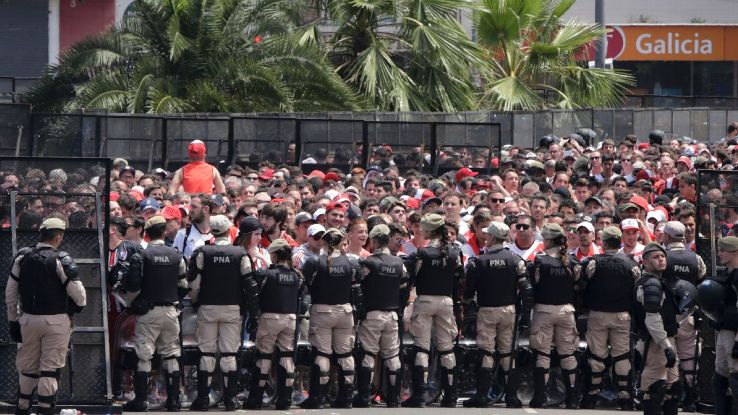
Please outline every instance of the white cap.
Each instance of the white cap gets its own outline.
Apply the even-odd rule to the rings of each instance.
[[[334,189],[330,189],[324,193],[326,197],[328,197],[332,202],[334,198],[340,194],[340,192]]]
[[[314,224],[307,228],[307,234],[310,238],[311,237],[318,234],[319,233],[324,233],[326,230],[323,225],[319,224]]]
[[[646,218],[647,220],[652,219],[656,219],[658,223],[659,222],[666,221],[666,216],[663,211],[659,210],[654,210],[647,213]]]
[[[326,214],[326,212],[325,208],[318,208],[313,214],[313,219],[315,219],[317,221],[319,217]]]
[[[624,219],[621,223],[621,228],[623,231],[627,230],[631,230],[635,229],[636,230],[640,229],[640,227],[637,220],[635,219]]]
[[[589,232],[594,233],[595,231],[595,229],[591,222],[585,221],[583,221],[577,225],[577,230],[582,227],[586,228]]]

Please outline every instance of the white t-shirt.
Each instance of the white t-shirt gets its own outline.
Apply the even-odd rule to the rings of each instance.
[[[187,242],[185,246],[185,236],[187,232],[187,228],[180,229],[176,235],[172,246],[181,252],[186,259],[189,259],[193,251],[207,242],[213,239],[212,233],[201,234],[196,226],[192,224],[189,235],[187,237]]]

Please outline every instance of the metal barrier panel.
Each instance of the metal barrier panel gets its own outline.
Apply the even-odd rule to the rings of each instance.
[[[293,119],[275,118],[243,118],[233,117],[233,136],[235,143],[235,152],[234,157],[235,161],[257,164],[261,161],[267,160],[276,164],[285,163],[295,164],[297,160],[295,150],[297,139],[297,121]],[[290,152],[290,143],[295,144]]]
[[[18,249],[37,244],[40,220],[53,214],[66,219],[68,226],[60,249],[70,253],[80,267],[79,276],[87,291],[87,307],[74,317],[74,327],[67,362],[60,379],[58,399],[60,403],[73,402],[79,404],[108,403],[111,397],[107,333],[107,301],[104,275],[106,271],[107,233],[105,218],[109,208],[99,195],[109,192],[110,159],[76,158],[72,159],[52,158],[13,157],[0,159],[0,170],[33,177],[43,174],[45,178],[42,182],[43,191],[39,191],[31,181],[18,192],[0,194],[0,216],[9,217],[10,227],[0,227],[0,371],[7,381],[0,382],[0,400],[10,402],[15,401],[17,390],[17,377],[15,366],[16,344],[9,339],[6,303],[4,295],[13,259]],[[89,180],[100,182],[100,188],[90,185]]]
[[[363,122],[356,120],[300,120],[297,128],[301,143],[299,159],[303,169],[321,168],[326,166],[338,168],[347,171],[353,165],[357,163],[355,156],[357,149],[363,141]]]
[[[30,118],[31,109],[30,105],[4,105],[0,104],[0,156],[9,156],[18,155],[22,156],[29,155],[31,150],[31,141]]]
[[[164,120],[158,117],[144,116],[134,116],[121,114],[101,117],[101,143],[98,156],[113,158],[128,154],[127,161],[139,170],[149,171],[153,168],[161,166],[163,141],[162,134]]]
[[[33,132],[33,155],[42,157],[46,156],[59,157],[94,157],[98,155],[99,141],[98,117],[94,115],[76,114],[31,114],[31,128]]]

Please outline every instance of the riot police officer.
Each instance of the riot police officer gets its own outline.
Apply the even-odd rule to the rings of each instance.
[[[630,355],[630,337],[631,321],[630,312],[634,299],[634,285],[640,277],[640,267],[630,257],[618,252],[621,245],[622,232],[618,226],[611,226],[603,229],[602,238],[603,254],[597,255],[582,264],[582,274],[580,278],[583,284],[584,305],[588,311],[587,330],[586,334],[590,372],[589,392],[584,395],[579,407],[594,410],[605,369],[605,362],[609,353],[614,367],[614,378],[618,392],[618,401],[621,410],[632,410],[632,402],[629,389]]]
[[[178,411],[180,407],[179,393],[180,379],[179,365],[177,359],[181,353],[179,341],[179,300],[186,295],[188,288],[186,276],[186,263],[181,253],[174,248],[166,246],[163,239],[167,220],[158,215],[150,218],[145,225],[145,231],[151,241],[143,252],[142,278],[138,281],[128,281],[127,285],[133,293],[138,292],[130,307],[131,312],[136,314],[135,340],[135,351],[138,358],[137,368],[134,377],[134,386],[135,398],[124,405],[124,411],[147,411],[148,405],[146,400],[148,389],[148,381],[151,368],[151,360],[156,350],[162,358],[162,367],[165,372],[167,396],[166,407],[168,411]]]
[[[305,264],[302,271],[312,299],[310,310],[309,339],[315,359],[310,372],[309,398],[299,405],[305,409],[322,409],[326,394],[326,388],[329,377],[331,353],[335,354],[340,367],[339,376],[339,389],[336,400],[331,406],[341,408],[351,408],[353,399],[354,359],[352,354],[355,340],[354,327],[354,308],[361,309],[361,289],[357,279],[358,263],[354,263],[340,249],[345,236],[340,229],[329,228],[323,236],[325,254],[309,259]]]
[[[650,243],[643,250],[643,272],[636,285],[636,302],[635,315],[638,332],[641,341],[638,346],[642,352],[643,370],[641,374],[640,387],[643,394],[643,410],[645,415],[663,414],[668,415],[676,414],[678,410],[678,376],[677,357],[674,347],[674,337],[678,330],[676,302],[672,291],[663,281],[662,274],[666,268],[666,250],[658,243]]]
[[[563,230],[557,223],[545,224],[541,231],[544,242],[544,252],[537,255],[530,267],[529,274],[533,281],[535,296],[535,304],[529,340],[531,348],[537,357],[534,372],[534,395],[530,403],[530,407],[539,408],[545,407],[547,401],[545,390],[550,364],[550,354],[552,342],[556,348],[559,356],[566,392],[566,409],[576,409],[578,404],[575,391],[577,362],[575,355],[578,339],[574,311],[575,293],[578,277],[571,269],[566,251],[566,238]]]
[[[466,266],[466,277],[464,287],[464,309],[465,315],[474,313],[474,309],[478,306],[477,317],[476,341],[479,354],[476,378],[476,394],[464,403],[464,407],[477,407],[484,408],[488,406],[492,372],[497,357],[499,365],[498,375],[501,385],[504,385],[506,406],[510,408],[518,408],[522,406],[516,391],[508,381],[512,363],[513,342],[516,317],[516,304],[522,299],[521,316],[528,316],[533,300],[533,289],[527,276],[525,262],[516,254],[504,248],[504,242],[508,240],[509,227],[501,222],[492,222],[484,231],[488,236],[486,251],[478,257],[469,259]],[[521,326],[528,326],[526,317],[521,317]],[[477,301],[473,303],[475,293]]]
[[[371,399],[371,385],[377,356],[384,360],[387,371],[389,383],[388,391],[385,397],[385,402],[388,407],[398,407],[401,375],[399,371],[400,367],[400,346],[398,334],[398,320],[402,315],[402,311],[409,297],[407,273],[402,259],[391,254],[388,247],[390,240],[390,228],[383,223],[373,227],[369,235],[370,242],[374,253],[362,261],[360,277],[364,303],[364,313],[358,330],[359,356],[363,356],[357,377],[357,387],[358,393],[353,403],[357,407],[368,407]]]
[[[677,280],[683,280],[697,286],[699,280],[703,279],[706,273],[706,267],[701,257],[694,252],[685,248],[685,227],[680,221],[668,221],[664,228],[664,245],[667,251],[667,267],[663,274],[664,279],[673,283]],[[684,412],[695,412],[695,384],[697,352],[697,331],[695,325],[694,317],[690,315],[680,315],[678,319],[681,322],[675,340],[681,371],[684,376],[685,383],[683,407]]]
[[[39,414],[53,415],[61,370],[65,363],[72,326],[71,316],[86,306],[86,291],[78,277],[78,267],[68,253],[58,249],[63,240],[66,223],[59,218],[48,218],[40,225],[40,237],[36,246],[21,249],[14,260],[5,293],[11,339],[22,344],[17,352],[16,367],[19,378],[19,388],[16,415],[28,415],[34,391],[37,387]]]
[[[260,409],[264,390],[276,345],[278,349],[279,363],[277,370],[277,398],[275,404],[276,410],[286,410],[290,408],[292,401],[293,386],[295,375],[294,352],[297,319],[303,286],[301,275],[292,266],[292,248],[285,239],[276,239],[268,247],[272,265],[267,269],[257,270],[250,277],[260,289],[259,298],[260,317],[256,337],[257,358],[255,362],[249,396],[243,408],[250,409]]]
[[[209,406],[209,387],[216,363],[216,352],[220,351],[220,366],[225,382],[223,401],[227,411],[237,410],[238,404],[236,397],[238,386],[237,353],[241,345],[242,309],[245,305],[257,312],[257,292],[255,282],[245,279],[251,272],[251,263],[243,247],[231,245],[229,235],[231,224],[227,217],[223,215],[210,216],[210,229],[215,239],[214,245],[204,245],[196,249],[190,259],[190,294],[193,304],[197,304],[197,314],[198,324],[196,334],[201,357],[198,372],[198,396],[192,403],[191,410],[207,410]]]
[[[458,303],[458,285],[463,272],[460,251],[449,238],[443,217],[437,214],[425,214],[421,220],[420,228],[428,242],[427,246],[419,249],[407,259],[408,269],[411,274],[411,285],[416,288],[417,297],[414,303],[409,332],[414,339],[412,381],[412,395],[401,404],[405,407],[424,407],[426,402],[426,386],[427,382],[432,329],[434,333],[441,364],[441,383],[444,395],[441,405],[445,407],[455,407],[457,399],[456,384],[456,361],[454,353],[454,340],[458,333],[454,310]]]

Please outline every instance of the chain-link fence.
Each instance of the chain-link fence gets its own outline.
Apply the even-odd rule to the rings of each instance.
[[[16,344],[9,339],[5,291],[13,260],[20,248],[37,245],[40,223],[47,217],[54,216],[66,220],[67,228],[60,249],[70,253],[79,267],[79,276],[87,291],[87,305],[82,312],[74,316],[74,331],[71,338],[66,367],[62,371],[58,398],[60,403],[71,402],[86,404],[103,404],[109,402],[111,397],[109,350],[107,336],[107,302],[105,281],[107,244],[106,215],[108,207],[101,195],[109,193],[109,159],[63,158],[0,157],[0,172],[30,178],[32,191],[20,194],[14,189],[5,189],[0,198],[0,369],[5,381],[0,382],[0,401],[14,402],[18,388],[15,366]]]

